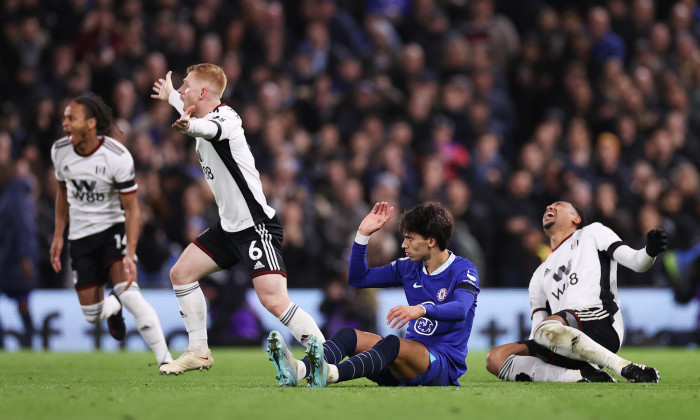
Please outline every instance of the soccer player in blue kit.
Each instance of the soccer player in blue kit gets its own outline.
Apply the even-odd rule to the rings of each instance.
[[[387,324],[397,329],[409,324],[405,339],[391,334],[383,338],[378,335],[345,327],[324,343],[314,337],[308,342],[305,360],[295,360],[278,332],[272,331],[268,338],[268,352],[275,368],[280,386],[294,386],[306,376],[311,387],[322,387],[328,384],[366,377],[382,386],[437,386],[460,385],[458,379],[468,370],[465,361],[479,291],[477,270],[469,260],[455,255],[446,248],[452,229],[452,221],[447,211],[435,202],[422,203],[401,215],[399,229],[403,236],[402,246],[407,256],[382,267],[368,268],[365,256],[370,235],[378,230],[391,218],[394,209],[385,202],[376,204],[360,225],[351,253],[348,283],[355,288],[386,287],[403,287],[408,304],[393,307],[386,316]],[[346,356],[350,356],[348,360],[341,362]]]

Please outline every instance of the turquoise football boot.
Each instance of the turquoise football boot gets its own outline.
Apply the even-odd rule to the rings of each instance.
[[[293,387],[297,385],[298,381],[296,366],[297,362],[293,355],[286,345],[280,332],[276,331],[271,331],[268,337],[267,344],[267,350],[270,360],[274,365],[279,386],[286,387]]]
[[[310,366],[310,370],[307,382],[308,382],[307,386],[312,387],[324,387],[327,385],[328,377],[328,365],[324,358],[324,351],[323,344],[314,336],[309,341],[306,350],[306,352]]]

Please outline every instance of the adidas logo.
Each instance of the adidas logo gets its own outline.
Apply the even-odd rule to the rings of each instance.
[[[261,269],[261,268],[265,268],[264,264],[263,264],[259,261],[258,260],[254,266],[254,270]]]
[[[69,169],[68,165],[65,165],[63,169],[64,172],[69,172]]]

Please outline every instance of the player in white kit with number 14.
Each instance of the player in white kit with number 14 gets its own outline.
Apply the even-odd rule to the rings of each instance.
[[[305,345],[312,336],[325,341],[320,329],[310,315],[290,301],[287,291],[286,270],[281,255],[282,227],[273,209],[267,204],[252,154],[246,140],[239,115],[230,107],[220,102],[226,83],[226,77],[222,68],[213,64],[204,63],[189,67],[182,86],[176,92],[171,81],[171,72],[154,84],[152,98],[168,101],[182,116],[173,125],[174,129],[196,139],[196,150],[207,182],[214,194],[221,221],[208,228],[186,248],[171,271],[170,276],[189,337],[189,346],[175,362],[161,366],[160,371],[167,374],[177,374],[196,369],[209,369],[214,363],[207,342],[206,317],[208,307],[198,282],[201,277],[243,263],[247,268],[258,296],[263,306],[289,328],[295,338]]]
[[[70,221],[68,236],[75,288],[85,320],[95,324],[107,318],[110,333],[117,341],[125,338],[126,329],[122,313],[122,306],[132,313],[139,332],[156,355],[157,361],[161,365],[172,361],[157,314],[148,302],[144,299],[136,282],[136,258],[135,253],[139,235],[140,220],[133,158],[122,144],[106,135],[112,127],[112,111],[97,95],[87,94],[74,99],[65,109],[62,127],[67,135],[52,144],[51,155],[59,187],[56,199],[54,236],[50,251],[51,265],[57,273],[62,269],[61,259],[66,225]],[[105,285],[109,277],[113,282],[113,292],[108,298],[104,298]]]

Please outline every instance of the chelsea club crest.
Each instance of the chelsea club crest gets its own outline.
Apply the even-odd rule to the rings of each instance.
[[[438,301],[442,302],[447,296],[447,290],[446,288],[442,288],[438,291],[436,296]]]

